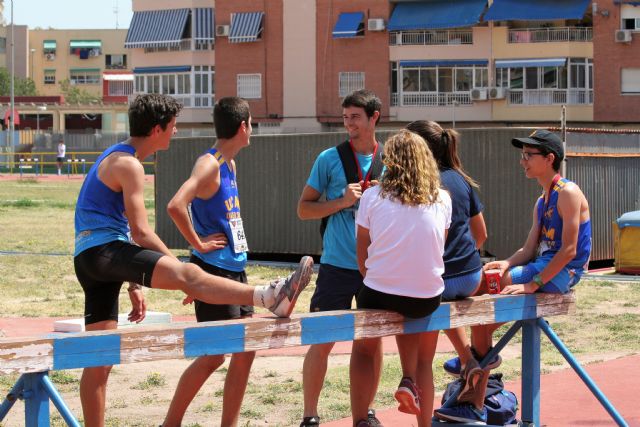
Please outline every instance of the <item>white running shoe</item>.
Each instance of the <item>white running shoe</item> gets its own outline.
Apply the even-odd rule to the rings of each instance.
[[[269,285],[274,289],[275,303],[267,309],[279,317],[289,317],[296,303],[298,296],[306,287],[310,281],[313,271],[313,259],[309,256],[304,256],[301,260],[297,269],[289,277],[276,280]]]

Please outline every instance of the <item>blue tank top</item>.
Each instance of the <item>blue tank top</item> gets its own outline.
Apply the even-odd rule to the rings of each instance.
[[[101,154],[89,171],[80,190],[75,211],[75,244],[74,257],[87,249],[116,240],[129,241],[129,224],[124,212],[124,201],[122,192],[115,192],[105,185],[98,177],[98,170],[101,163],[106,157],[115,152],[123,152],[135,155],[135,148],[127,144],[120,143],[110,147]]]
[[[542,225],[539,246],[539,252],[540,256],[551,257],[557,253],[562,245],[562,238],[563,222],[558,212],[557,205],[559,193],[566,184],[572,182],[562,177],[553,187],[551,191],[548,203],[545,211],[544,194],[537,200],[537,215],[538,223]],[[574,258],[567,264],[567,268],[575,268],[586,269],[590,257],[592,240],[591,235],[591,222],[588,220],[579,226],[576,254]]]
[[[193,254],[208,264],[228,270],[240,272],[245,269],[247,258],[246,252],[235,253],[234,249],[232,232],[229,220],[240,217],[240,210],[239,195],[235,175],[230,162],[226,161],[220,152],[214,148],[206,152],[212,155],[220,164],[220,186],[216,194],[207,200],[196,198],[191,202],[191,210],[192,220],[196,233],[202,237],[215,233],[225,232],[229,243],[224,248],[206,253],[201,253],[194,250]]]

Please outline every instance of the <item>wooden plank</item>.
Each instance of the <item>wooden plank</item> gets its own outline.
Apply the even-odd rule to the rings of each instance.
[[[46,337],[28,337],[0,339],[0,374],[40,372],[50,370],[77,368],[106,362],[124,364],[231,352],[273,349],[323,342],[344,341],[464,326],[491,324],[496,322],[571,314],[575,312],[575,295],[571,293],[564,295],[542,294],[507,296],[483,296],[445,303],[429,318],[412,320],[393,312],[377,310],[349,310],[298,314],[289,319],[269,317],[198,323],[177,323],[169,325],[150,325],[114,330],[51,335]]]

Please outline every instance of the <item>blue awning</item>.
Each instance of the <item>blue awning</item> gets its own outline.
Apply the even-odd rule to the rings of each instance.
[[[134,74],[151,74],[168,73],[172,73],[187,72],[191,71],[191,66],[160,66],[156,67],[137,67],[133,69]]]
[[[399,67],[433,67],[438,66],[443,67],[466,66],[488,66],[488,60],[484,59],[455,59],[449,60],[407,60],[399,61]]]
[[[364,35],[364,12],[353,12],[351,13],[341,13],[339,16],[332,33],[333,38],[349,38]]]
[[[525,59],[503,60],[495,60],[495,68],[507,68],[530,67],[557,67],[566,65],[566,58],[539,58],[537,59]]]
[[[229,43],[255,42],[261,34],[263,27],[262,23],[264,15],[264,12],[252,12],[248,13],[233,13],[231,19],[231,25],[229,39]]]
[[[398,3],[393,11],[387,27],[389,31],[401,31],[435,29],[441,29],[473,26],[478,23],[487,3],[487,0],[434,0],[429,1]]]
[[[574,19],[582,19],[591,3],[591,0],[494,0],[484,18],[485,21],[526,20],[526,21],[539,20]]]
[[[214,41],[214,8],[195,8],[195,28],[194,39],[198,41]]]
[[[125,44],[125,48],[143,48],[175,45],[180,43],[189,15],[190,9],[183,9],[161,10],[134,12],[130,27],[127,33]]]

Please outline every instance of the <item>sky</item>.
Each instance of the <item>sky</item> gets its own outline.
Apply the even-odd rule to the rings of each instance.
[[[131,0],[13,0],[13,6],[14,24],[19,25],[26,25],[31,29],[38,27],[45,29],[49,28],[62,29],[116,29],[116,15],[113,9],[118,8],[117,20],[119,29],[128,28],[133,14]],[[4,0],[4,22],[8,25],[11,21],[10,16],[11,0]]]

